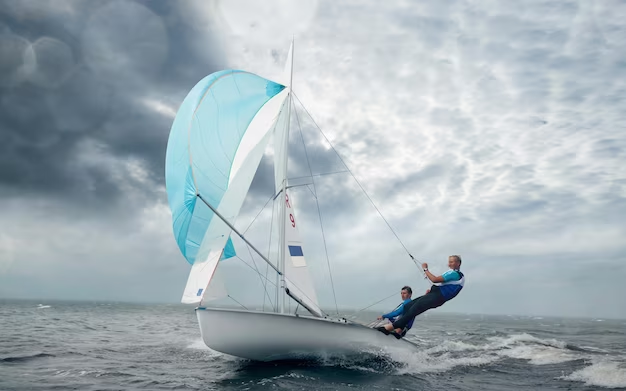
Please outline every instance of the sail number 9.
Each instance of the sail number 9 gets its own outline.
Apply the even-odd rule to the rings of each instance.
[[[290,213],[289,217],[291,222],[292,227],[295,227],[295,219],[293,215],[293,214]],[[289,198],[288,194],[285,194],[286,200],[286,204],[288,208],[291,208],[289,200]]]

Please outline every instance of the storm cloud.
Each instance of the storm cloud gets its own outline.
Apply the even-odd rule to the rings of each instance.
[[[411,2],[312,2],[296,7],[289,2],[111,1],[2,2],[0,10],[0,295],[11,297],[178,301],[189,269],[174,244],[164,188],[164,161],[168,132],[177,108],[197,80],[223,67],[242,69],[279,81],[291,38],[295,34],[294,89],[297,96],[292,122],[289,173],[293,184],[309,184],[292,189],[308,257],[323,306],[334,307],[324,247],[326,243],[340,307],[363,307],[410,283],[416,292],[427,288],[414,264],[342,164],[343,160],[412,253],[442,272],[447,254],[461,253],[468,282],[463,295],[442,309],[455,311],[626,317],[622,303],[626,273],[626,170],[625,62],[626,8],[622,1],[588,2],[536,0],[516,7],[497,1]],[[268,147],[237,225],[246,228],[273,193],[273,151]],[[271,212],[269,205],[247,233],[263,251],[269,251]],[[260,286],[237,294],[253,299]],[[335,149],[330,147],[315,125],[319,125]],[[260,281],[250,267],[251,281]]]

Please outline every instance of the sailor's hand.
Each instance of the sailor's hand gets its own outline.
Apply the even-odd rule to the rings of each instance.
[[[424,269],[428,269],[428,264],[426,263],[422,263],[422,268]]]
[[[427,289],[426,292],[426,294],[430,293],[430,289]]]
[[[377,319],[377,320],[381,320],[384,318],[382,316],[378,316]]]

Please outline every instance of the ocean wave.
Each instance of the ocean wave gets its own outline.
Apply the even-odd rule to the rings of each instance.
[[[475,342],[471,343],[463,341],[447,340],[418,354],[391,353],[392,359],[405,364],[398,372],[405,374],[410,373],[445,372],[457,367],[466,367],[487,365],[505,358],[525,360],[532,365],[542,365],[555,364],[586,359],[605,351],[591,347],[580,347],[555,339],[542,339],[526,333],[502,336],[487,338],[486,342],[479,343]]]
[[[498,352],[499,355],[511,358],[528,360],[529,364],[538,365],[555,364],[578,360],[583,359],[578,355],[569,351],[548,346],[518,346],[516,347]]]
[[[90,370],[74,369],[69,370],[58,370],[54,373],[53,377],[77,377],[90,376],[99,377],[103,372],[99,370]]]
[[[0,362],[10,363],[21,362],[25,362],[41,358],[51,357],[55,357],[55,355],[43,353],[39,353],[37,354],[22,356],[11,356],[3,358],[0,358]]]
[[[532,365],[543,365],[558,364],[580,360],[590,360],[608,352],[602,349],[589,346],[576,346],[561,340],[550,338],[543,339],[527,333],[492,336],[482,340],[445,340],[418,353],[401,350],[388,349],[384,351],[363,351],[362,355],[346,357],[338,356],[321,357],[317,360],[312,360],[309,365],[315,367],[339,367],[360,372],[405,375],[415,375],[429,373],[443,373],[459,368],[479,367],[486,366],[505,359],[525,360]],[[569,380],[584,381],[590,385],[622,387],[626,379],[626,369],[620,368],[614,363],[604,363],[582,369],[562,379]],[[186,348],[204,350],[211,356],[223,360],[235,361],[239,359],[209,349],[201,340],[192,340]],[[604,372],[617,368],[617,374],[602,380]],[[239,360],[245,366],[246,360]],[[255,368],[253,363],[246,364]],[[301,362],[297,365],[307,365]],[[425,345],[422,341],[419,345]]]
[[[582,382],[589,386],[593,386],[609,388],[626,388],[626,364],[613,361],[597,361],[588,366],[576,371],[569,375],[561,377],[562,380]]]
[[[439,373],[449,371],[457,367],[473,367],[487,365],[499,360],[497,356],[481,354],[477,354],[457,357],[449,353],[445,353],[438,356],[435,356],[424,353],[422,354],[416,354],[400,356],[395,355],[394,359],[404,363],[402,367],[397,369],[397,373],[401,375],[406,374]]]
[[[503,348],[513,346],[518,344],[525,343],[547,346],[549,346],[560,349],[565,349],[569,346],[566,342],[554,339],[541,339],[526,333],[520,334],[515,334],[504,337],[490,337],[486,339],[493,343],[495,348]]]
[[[578,350],[588,352],[598,353],[602,353],[606,354],[610,353],[610,351],[603,349],[595,347],[589,346],[584,346],[576,347],[572,346],[571,348],[574,350]]]

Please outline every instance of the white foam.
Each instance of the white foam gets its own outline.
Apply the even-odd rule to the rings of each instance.
[[[258,385],[265,385],[272,384],[274,381],[284,379],[290,378],[302,380],[307,381],[317,381],[318,379],[313,377],[294,372],[289,372],[289,373],[261,379],[255,382]]]
[[[442,343],[432,348],[428,349],[428,353],[449,352],[475,351],[480,350],[488,350],[486,345],[474,345],[460,341],[455,341],[447,340]]]
[[[404,366],[398,370],[398,374],[435,373],[448,371],[456,367],[466,367],[486,365],[498,360],[497,356],[481,354],[477,354],[461,357],[454,357],[448,353],[437,356],[430,355],[426,353],[412,354],[392,355],[394,360],[404,363]]]
[[[574,372],[567,376],[560,378],[564,380],[584,382],[587,386],[596,386],[608,388],[619,388],[626,387],[626,368],[622,362],[622,364],[611,361],[599,361],[601,362],[596,362],[589,366]]]
[[[51,308],[51,306],[50,305],[46,305],[40,304],[36,307],[39,309]]]
[[[524,343],[528,343],[547,346],[550,346],[561,349],[565,349],[567,345],[565,342],[554,339],[542,339],[538,338],[526,333],[516,334],[503,338],[504,337],[491,337],[487,339],[494,344],[493,348],[501,348],[508,347]]]
[[[492,337],[488,339],[492,342],[490,348],[494,349],[499,356],[512,358],[528,360],[530,364],[537,365],[555,364],[560,363],[577,360],[583,358],[581,354],[567,349],[567,345],[564,341],[560,341],[555,339],[541,339],[526,333],[521,334],[517,334],[506,337]]]
[[[222,353],[212,349],[207,346],[201,338],[196,340],[192,340],[186,347],[188,349],[201,350],[207,353],[208,357],[215,358],[219,357],[221,359],[231,361],[236,361],[240,360],[240,358]]]
[[[488,338],[488,342],[484,344],[473,344],[461,341],[446,340],[420,354],[396,352],[387,352],[392,359],[406,364],[399,372],[408,373],[444,372],[460,366],[479,366],[489,364],[504,358],[510,358],[527,360],[532,365],[556,364],[585,358],[582,353],[568,350],[566,342],[554,339],[541,339],[525,333],[499,337]]]
[[[445,372],[457,367],[468,367],[485,365],[497,361],[499,357],[491,353],[482,351],[480,346],[473,345],[462,342],[446,341],[436,346],[417,353],[404,350],[395,350],[389,349],[384,353],[395,362],[402,363],[402,367],[397,370],[398,374],[409,374],[436,373]],[[468,352],[460,357],[458,352]]]
[[[186,347],[189,349],[194,349],[203,350],[214,351],[211,349],[204,343],[202,339],[197,339],[199,340],[194,340]],[[213,352],[220,353],[215,351]]]
[[[511,358],[529,360],[529,364],[537,365],[556,364],[580,359],[580,356],[573,353],[549,346],[518,346],[513,348],[504,350],[498,352],[499,355]]]
[[[81,377],[90,375],[95,374],[96,378],[97,377],[103,373],[97,370],[86,371],[88,370],[69,369],[71,370],[56,370],[53,376],[56,377]]]

